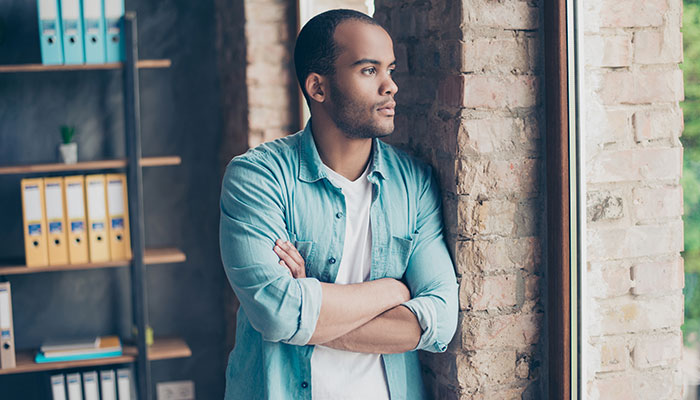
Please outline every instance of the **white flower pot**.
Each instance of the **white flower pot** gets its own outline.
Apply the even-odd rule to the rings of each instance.
[[[67,144],[62,144],[59,146],[59,150],[62,161],[67,164],[73,164],[77,162],[77,143],[72,142]]]

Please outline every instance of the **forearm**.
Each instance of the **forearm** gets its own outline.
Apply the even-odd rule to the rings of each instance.
[[[422,330],[414,314],[406,307],[399,305],[385,312],[358,328],[338,338],[322,344],[335,349],[366,353],[388,354],[393,353],[401,353],[413,350],[417,345],[420,339]]]
[[[345,285],[322,283],[322,302],[318,319],[315,330],[308,344],[318,344],[330,341],[337,338],[362,326],[380,314],[410,299],[410,294],[407,288],[399,281],[388,278],[375,280],[356,284]]]

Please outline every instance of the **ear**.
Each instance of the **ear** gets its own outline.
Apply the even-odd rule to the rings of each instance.
[[[310,98],[317,102],[322,103],[325,101],[326,94],[325,85],[325,78],[317,73],[310,73],[307,77],[305,83],[305,88]]]

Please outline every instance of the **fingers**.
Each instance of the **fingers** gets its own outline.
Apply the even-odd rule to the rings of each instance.
[[[287,241],[283,242],[281,247],[297,262],[300,266],[304,266],[305,262],[303,258],[296,248],[289,242]]]
[[[280,259],[280,264],[288,268],[294,278],[305,278],[305,267],[304,260],[295,248],[290,243],[278,240],[274,248],[273,249]]]

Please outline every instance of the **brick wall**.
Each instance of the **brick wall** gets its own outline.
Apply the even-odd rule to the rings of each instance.
[[[541,281],[544,228],[543,102],[540,12],[536,2],[513,1],[497,2],[482,0],[466,2],[451,0],[437,2],[377,0],[375,16],[384,23],[394,38],[398,66],[396,76],[399,89],[395,132],[390,141],[431,163],[440,175],[448,244],[455,260],[460,286],[460,326],[446,354],[422,354],[425,380],[433,397],[437,399],[543,399],[542,380],[544,319]]]
[[[248,143],[251,148],[263,142],[287,135],[299,130],[299,106],[297,94],[297,85],[293,67],[293,49],[296,36],[296,5],[294,1],[280,0],[245,0],[245,38],[247,51],[246,56],[246,74],[245,83],[247,87],[248,107]],[[234,92],[228,95],[235,96],[239,94]]]
[[[589,336],[582,344],[588,360],[586,390],[590,399],[681,399],[683,382],[680,367],[682,345],[681,327],[683,316],[683,263],[679,253],[683,249],[682,192],[679,182],[682,166],[682,149],[679,139],[682,129],[682,113],[678,102],[683,99],[682,75],[678,65],[682,60],[682,42],[680,30],[681,0],[656,0],[639,3],[628,0],[593,0],[585,3],[584,19],[585,83],[585,121],[587,237],[587,297],[586,324]]]

